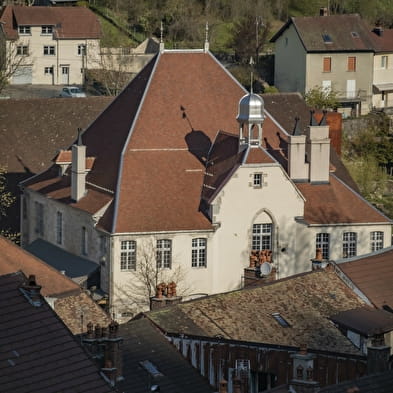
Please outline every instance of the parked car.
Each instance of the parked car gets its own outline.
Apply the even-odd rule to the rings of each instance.
[[[73,86],[64,86],[60,94],[60,97],[66,97],[70,98],[75,97],[86,97],[86,94],[80,88]]]

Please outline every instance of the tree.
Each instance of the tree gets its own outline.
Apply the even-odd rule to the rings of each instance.
[[[4,168],[0,167],[0,222],[2,222],[1,218],[7,217],[7,212],[8,208],[12,206],[16,199],[7,189],[6,179],[5,175],[6,173]],[[16,233],[12,233],[8,228],[0,227],[0,235],[7,237],[11,240],[16,241],[18,236]]]
[[[335,90],[322,87],[323,86],[316,86],[310,90],[303,96],[308,106],[315,109],[332,109],[330,110],[336,109],[339,105],[338,94]]]

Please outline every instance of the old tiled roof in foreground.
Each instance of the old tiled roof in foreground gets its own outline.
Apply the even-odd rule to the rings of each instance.
[[[362,257],[357,257],[353,258],[349,261],[343,260],[337,261],[339,269],[343,271],[348,278],[361,290],[374,305],[380,308],[387,306],[393,309],[393,247]]]
[[[199,374],[167,339],[162,334],[149,320],[145,319],[138,319],[119,326],[119,334],[123,340],[122,346],[123,358],[123,372],[124,380],[117,384],[118,389],[124,392],[131,393],[147,393],[146,387],[154,381],[154,384],[159,385],[162,392],[197,393],[209,393],[214,391],[207,381]],[[153,378],[140,364],[146,360],[150,361],[162,375]]]
[[[226,293],[184,303],[158,311],[145,314],[165,332],[169,333],[211,337],[220,336],[226,339],[298,347],[305,343],[311,349],[353,354],[359,354],[359,352],[346,337],[341,334],[328,318],[339,312],[359,307],[364,304],[340,279],[333,271],[316,271],[281,280],[259,287]],[[283,327],[273,318],[272,313],[279,313],[291,327]]]
[[[24,392],[37,393],[49,392],[108,393],[113,391],[100,375],[98,370],[92,361],[69,331],[43,299],[42,298],[38,307],[32,305],[19,288],[26,280],[21,272],[0,276],[0,348],[0,391],[5,392],[20,393]]]

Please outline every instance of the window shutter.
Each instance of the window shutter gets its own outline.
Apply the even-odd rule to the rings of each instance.
[[[324,57],[323,60],[323,72],[331,72],[331,57]]]

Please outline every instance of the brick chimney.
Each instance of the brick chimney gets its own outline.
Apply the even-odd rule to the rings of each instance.
[[[77,202],[85,195],[86,191],[86,146],[83,145],[81,136],[82,130],[78,127],[78,138],[77,143],[72,146],[72,155],[71,178],[71,199],[76,202]]]
[[[310,183],[329,183],[330,159],[330,148],[329,127],[326,122],[326,111],[319,124],[315,121],[314,114],[312,110],[310,125],[307,129],[306,142],[306,147],[307,157],[309,164],[309,179]]]

